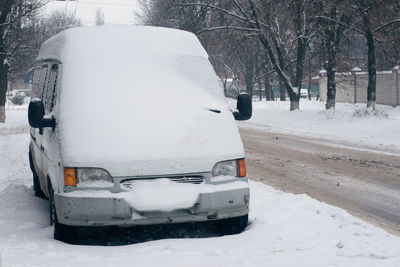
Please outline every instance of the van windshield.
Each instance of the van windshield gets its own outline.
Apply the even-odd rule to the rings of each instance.
[[[152,104],[163,105],[166,101],[177,106],[184,104],[197,106],[214,105],[209,102],[225,103],[224,93],[213,68],[206,57],[186,55],[140,55],[136,53],[121,56],[110,53],[96,56],[83,55],[78,64],[71,64],[74,62],[66,62],[63,67],[62,82],[62,101],[67,101],[76,104],[82,102],[82,105],[87,105],[89,101],[99,103],[108,103],[114,106],[119,105],[142,105],[147,101],[147,106]]]

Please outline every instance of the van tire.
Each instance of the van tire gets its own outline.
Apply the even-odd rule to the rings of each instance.
[[[57,240],[68,243],[73,244],[77,243],[76,242],[77,237],[77,228],[73,226],[66,225],[55,222],[54,227],[54,239]]]
[[[36,196],[43,199],[47,199],[46,195],[44,193],[41,189],[40,187],[39,178],[36,173],[37,172],[33,172],[33,184],[35,196]]]
[[[226,219],[219,220],[217,223],[217,230],[219,234],[224,235],[229,235],[238,234],[240,233],[247,227],[248,223],[248,215],[244,215],[246,216],[237,217]]]
[[[32,172],[33,178],[33,187],[35,195],[36,196],[45,199],[47,198],[43,191],[41,190],[40,185],[39,178],[35,170],[33,163],[31,152],[29,150],[29,159],[30,167]]]
[[[51,184],[49,182],[49,221],[50,225],[54,225],[54,239],[61,241],[63,241],[69,243],[73,243],[73,242],[75,238],[75,227],[70,226],[61,224],[58,221],[57,215],[54,198],[54,191]]]

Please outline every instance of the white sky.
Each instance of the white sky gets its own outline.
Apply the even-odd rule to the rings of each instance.
[[[103,11],[105,19],[105,24],[131,24],[138,23],[138,21],[135,17],[134,13],[140,11],[138,0],[80,0],[76,1],[52,1],[47,4],[45,8],[45,13],[49,13],[56,9],[66,9],[72,12],[76,12],[77,18],[80,18],[82,25],[93,25],[95,20],[96,9],[99,8]]]

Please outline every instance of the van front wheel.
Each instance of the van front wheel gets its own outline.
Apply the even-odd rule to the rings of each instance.
[[[39,178],[36,173],[37,172],[33,172],[33,185],[35,196],[39,197],[40,198],[46,199],[46,197],[44,193],[43,192],[40,187]]]
[[[217,222],[217,230],[219,234],[224,235],[229,235],[238,234],[240,233],[247,227],[248,223],[248,214],[244,216],[231,218],[227,219],[223,219]]]

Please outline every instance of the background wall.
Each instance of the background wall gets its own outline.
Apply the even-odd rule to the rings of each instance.
[[[347,73],[336,73],[336,102],[357,103],[366,103],[367,99],[368,72],[349,72]],[[400,105],[400,69],[397,67],[390,71],[385,71],[377,72],[376,104],[384,104],[394,106]],[[325,73],[321,72],[319,81],[320,95],[320,101],[326,101],[327,97],[327,78]]]

